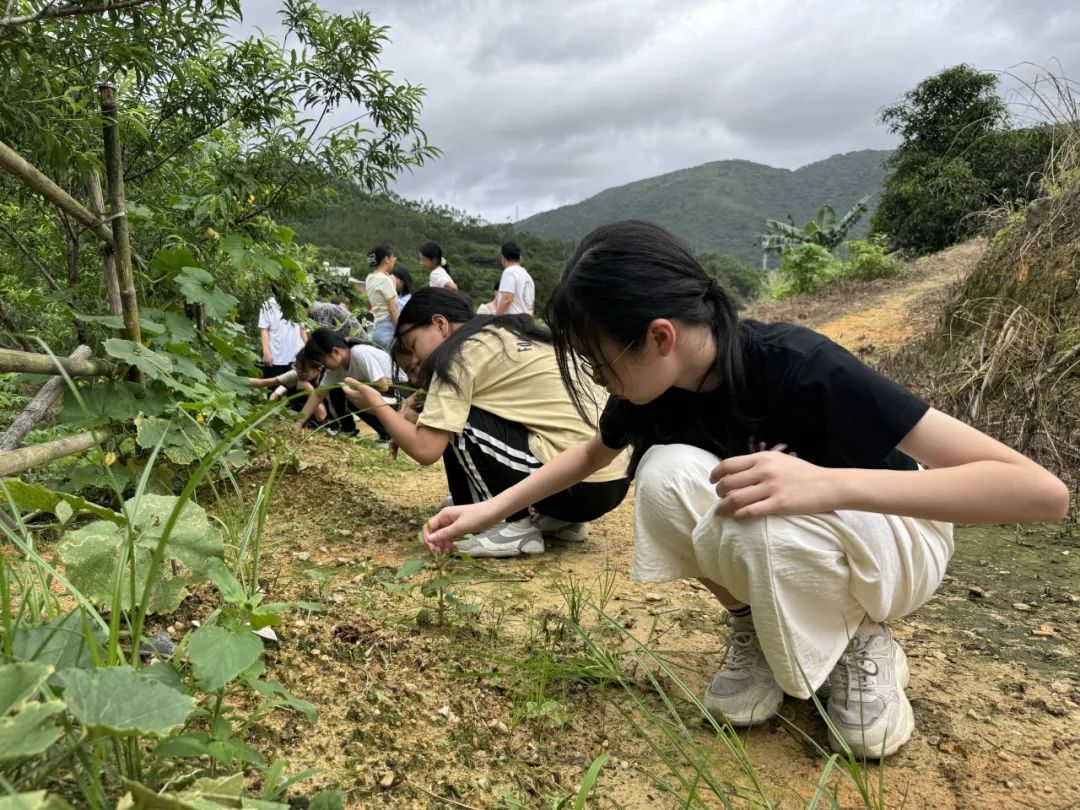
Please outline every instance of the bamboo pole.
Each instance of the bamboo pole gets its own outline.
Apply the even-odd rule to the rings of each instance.
[[[113,233],[106,224],[98,219],[86,208],[45,175],[28,162],[6,144],[0,141],[0,168],[15,176],[43,197],[84,225],[91,229],[101,238],[110,244],[114,241]]]
[[[45,383],[26,407],[15,419],[0,439],[0,452],[15,450],[20,446],[28,433],[43,419],[64,389],[66,381],[62,376],[56,376]],[[69,355],[68,360],[88,360],[92,354],[89,346],[80,345]]]
[[[0,477],[9,477],[42,465],[54,460],[76,454],[92,448],[108,436],[108,430],[101,429],[77,434],[68,437],[7,452],[0,453]]]
[[[113,249],[109,242],[101,242],[100,252],[106,292],[110,314],[117,316],[122,315],[123,311]],[[87,176],[87,181],[91,210],[99,219],[103,219],[105,209],[104,198],[99,174],[96,169],[90,169]]]
[[[127,340],[141,344],[141,331],[137,298],[132,274],[129,226],[127,218],[116,95],[116,88],[102,84],[99,89],[103,119],[103,135],[106,170],[112,218],[113,246]]]
[[[29,352],[0,348],[0,372],[16,372],[34,374],[60,374],[61,369],[70,376],[112,376],[120,370],[113,363],[98,359],[78,359],[57,357]]]

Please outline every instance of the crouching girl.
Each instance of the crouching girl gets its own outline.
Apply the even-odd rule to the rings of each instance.
[[[413,421],[381,403],[378,391],[346,381],[348,395],[360,409],[371,409],[400,449],[422,465],[444,459],[451,497],[456,505],[486,501],[536,473],[563,451],[588,437],[592,431],[576,410],[560,376],[550,333],[527,316],[474,317],[471,307],[460,295],[443,289],[429,288],[415,293],[398,318],[396,341],[420,366],[420,378],[428,383],[422,412]],[[570,541],[583,541],[587,535],[586,524],[615,508],[627,493],[626,460],[616,451],[606,462],[567,486],[547,491],[543,497],[520,505],[484,530],[458,543],[458,550],[474,556],[503,557],[544,552],[544,535]],[[602,402],[602,391],[591,392]]]

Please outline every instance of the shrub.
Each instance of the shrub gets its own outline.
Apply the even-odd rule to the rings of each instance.
[[[783,298],[799,294],[815,291],[841,273],[841,262],[825,248],[819,245],[807,243],[789,248],[782,253],[782,260],[778,279],[771,284],[770,292],[774,298]]]
[[[876,235],[867,240],[848,241],[844,245],[850,257],[843,265],[841,273],[844,277],[860,279],[875,279],[895,276],[900,270],[900,264],[893,256],[886,254],[887,244],[883,235]]]

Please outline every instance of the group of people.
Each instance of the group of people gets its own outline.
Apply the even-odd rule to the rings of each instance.
[[[934,408],[821,335],[797,326],[739,319],[732,300],[681,240],[650,222],[626,221],[603,226],[585,237],[570,258],[540,324],[532,318],[533,287],[511,250],[492,308],[479,316],[455,290],[430,284],[399,307],[387,287],[376,319],[394,364],[360,362],[346,342],[317,329],[300,355],[332,372],[350,406],[369,417],[397,448],[425,466],[443,459],[451,501],[423,528],[431,550],[492,557],[540,553],[549,540],[585,541],[589,522],[617,507],[635,481],[632,578],[646,583],[696,577],[733,616],[726,657],[707,687],[703,704],[720,719],[737,726],[755,725],[776,715],[786,694],[804,700],[827,683],[832,742],[871,759],[891,754],[908,740],[914,727],[906,659],[887,626],[925,603],[940,584],[953,549],[952,522],[987,523],[1061,520],[1070,495],[1060,480],[1022,455]],[[396,406],[388,398],[397,368],[417,391]],[[385,253],[371,256],[375,272],[387,273]],[[300,418],[316,415],[319,400],[312,398]],[[428,256],[433,277],[446,263]]]

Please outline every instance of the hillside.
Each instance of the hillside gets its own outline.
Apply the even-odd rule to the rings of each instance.
[[[350,189],[339,189],[337,199],[309,214],[287,219],[298,241],[318,246],[322,258],[334,265],[351,266],[355,277],[362,278],[367,274],[366,255],[377,244],[388,243],[396,250],[398,266],[407,269],[421,286],[426,285],[426,274],[420,270],[417,257],[419,246],[428,241],[434,241],[441,245],[447,257],[452,275],[460,288],[477,304],[490,300],[493,282],[497,280],[501,271],[498,260],[500,247],[506,241],[515,240],[523,249],[523,263],[533,276],[537,286],[537,301],[546,301],[555,285],[571,246],[526,233],[516,232],[512,225],[490,225],[459,211],[389,196],[374,196]]]
[[[754,237],[763,231],[765,218],[786,219],[789,214],[798,225],[814,217],[822,205],[829,203],[841,213],[866,194],[872,194],[871,210],[876,201],[884,174],[883,162],[890,152],[878,150],[862,150],[828,158],[791,171],[742,160],[717,161],[608,189],[586,200],[526,218],[518,223],[518,229],[550,239],[574,241],[604,222],[627,218],[643,218],[662,224],[688,240],[698,252],[728,253],[748,262],[761,261]],[[866,215],[855,232],[855,239],[866,234],[870,217]]]

